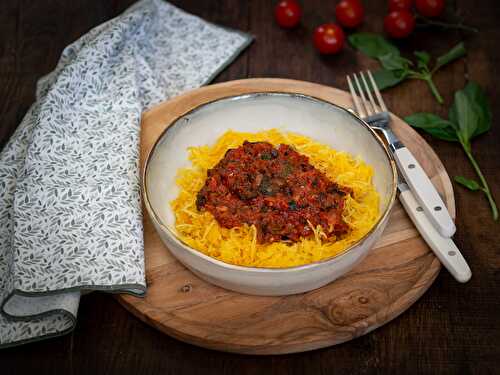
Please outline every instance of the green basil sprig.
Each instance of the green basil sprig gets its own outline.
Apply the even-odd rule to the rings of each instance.
[[[434,73],[447,64],[465,55],[466,51],[463,43],[458,44],[445,54],[437,58],[433,68],[428,67],[432,57],[425,51],[415,51],[416,63],[401,56],[400,52],[397,47],[390,43],[380,35],[371,33],[356,33],[349,36],[349,41],[352,46],[370,57],[378,59],[383,68],[373,73],[377,86],[382,90],[386,88],[394,86],[406,79],[419,79],[425,81],[438,102],[442,104],[443,100],[439,92],[432,79]]]
[[[492,113],[485,94],[479,85],[473,82],[469,82],[464,89],[456,92],[454,97],[454,101],[449,111],[447,120],[430,113],[418,113],[405,117],[405,121],[414,127],[419,128],[437,138],[447,141],[459,142],[471,163],[476,173],[479,178],[480,182],[466,178],[462,176],[456,176],[453,180],[472,191],[482,191],[486,196],[491,207],[492,215],[494,220],[498,220],[498,209],[487,182],[477,163],[472,153],[471,140],[480,135],[487,132],[491,127]]]

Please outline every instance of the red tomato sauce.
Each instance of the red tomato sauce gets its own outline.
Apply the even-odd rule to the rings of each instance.
[[[339,185],[329,180],[325,175],[310,164],[308,157],[302,155],[289,146],[281,143],[276,149],[269,142],[245,142],[242,146],[227,151],[223,159],[212,169],[208,170],[205,184],[198,194],[196,204],[198,210],[206,210],[213,214],[218,223],[228,229],[246,224],[256,226],[258,243],[270,243],[280,241],[298,242],[301,237],[306,238],[314,234],[308,222],[314,227],[320,225],[328,238],[346,233],[350,229],[342,218],[345,196],[351,193],[350,189]]]

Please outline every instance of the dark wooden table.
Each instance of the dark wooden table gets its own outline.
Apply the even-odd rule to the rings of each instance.
[[[105,373],[164,374],[302,374],[369,373],[397,374],[416,373],[448,374],[455,373],[497,373],[500,353],[500,224],[492,221],[488,205],[483,196],[455,187],[458,229],[455,239],[472,268],[473,278],[467,285],[459,285],[443,270],[428,292],[404,314],[388,324],[365,336],[335,347],[299,354],[262,357],[235,355],[206,350],[177,341],[144,324],[126,311],[110,295],[95,293],[82,297],[76,330],[69,335],[0,351],[0,373],[95,374]],[[34,99],[36,81],[54,68],[64,47],[95,26],[119,14],[133,1],[129,0],[28,1],[2,0],[0,7],[0,149],[6,143]],[[217,78],[217,82],[249,77],[283,77],[311,81],[346,89],[345,74],[365,68],[377,66],[375,62],[349,49],[335,57],[321,57],[311,48],[311,32],[316,25],[332,20],[335,1],[305,0],[302,27],[292,31],[281,30],[274,24],[271,0],[236,1],[224,0],[175,0],[175,4],[209,21],[250,32],[256,36],[256,42]],[[454,91],[463,87],[467,79],[475,80],[485,87],[490,97],[495,121],[491,133],[474,141],[473,148],[496,197],[500,201],[500,93],[498,76],[500,63],[499,31],[500,2],[493,0],[459,0],[447,2],[471,24],[479,28],[481,33],[475,35],[432,29],[421,29],[400,46],[406,52],[424,49],[439,55],[463,38],[469,52],[466,58],[452,64],[436,75],[436,82],[449,106]],[[420,110],[446,114],[446,107],[437,105],[423,82],[408,82],[385,92],[386,103],[400,117]],[[459,174],[472,177],[474,173],[458,145],[425,137],[438,153],[451,176]],[[387,1],[365,0],[367,18],[361,30],[381,32]]]

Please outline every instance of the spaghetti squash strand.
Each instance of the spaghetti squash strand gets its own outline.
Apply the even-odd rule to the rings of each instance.
[[[358,157],[353,157],[347,153],[337,151],[310,138],[294,133],[282,133],[276,129],[254,133],[237,132],[230,130],[223,134],[213,146],[190,147],[188,151],[193,167],[179,170],[176,181],[180,189],[178,197],[170,203],[175,216],[175,226],[178,236],[191,247],[207,255],[228,263],[245,266],[277,268],[296,266],[321,260],[341,253],[368,233],[379,218],[379,196],[372,183],[373,169]],[[295,147],[302,154],[308,157],[311,164],[326,175],[331,180],[352,190],[351,196],[346,196],[342,219],[349,224],[350,229],[348,233],[339,237],[326,239],[324,231],[320,226],[313,228],[314,236],[310,238],[303,238],[293,245],[285,241],[268,244],[260,244],[256,242],[256,227],[246,225],[229,229],[220,227],[211,213],[196,211],[196,195],[205,182],[208,169],[212,168],[221,160],[228,149],[241,146],[245,140],[252,142],[266,141],[276,146],[282,143]]]

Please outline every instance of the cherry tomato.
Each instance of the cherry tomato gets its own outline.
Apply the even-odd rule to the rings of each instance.
[[[335,13],[337,21],[343,26],[347,28],[353,28],[359,26],[363,22],[364,14],[364,10],[363,6],[359,0],[343,0],[339,3],[338,3],[335,9]]]
[[[439,16],[443,12],[445,5],[445,0],[416,0],[416,7],[418,12],[422,15],[426,17],[435,17]]]
[[[389,12],[391,12],[399,10],[405,10],[410,11],[413,4],[413,0],[389,0],[388,2]]]
[[[384,28],[388,35],[394,38],[404,38],[411,34],[415,26],[415,21],[414,17],[410,12],[403,10],[399,11],[394,11],[390,13],[385,17],[384,22]]]
[[[300,6],[297,1],[293,0],[282,0],[276,5],[275,10],[275,18],[278,25],[284,28],[292,28],[298,25],[300,21],[302,13]]]
[[[313,41],[315,46],[321,54],[334,54],[339,52],[343,48],[345,39],[344,33],[342,29],[335,24],[331,23],[327,23],[319,26],[315,29],[313,37]]]

